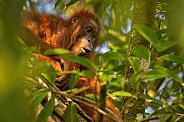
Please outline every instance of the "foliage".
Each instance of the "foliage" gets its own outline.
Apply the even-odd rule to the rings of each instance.
[[[148,118],[154,115],[156,120],[157,119],[162,122],[169,121],[184,121],[184,85],[183,81],[184,79],[183,68],[184,64],[183,41],[183,34],[184,30],[183,25],[184,16],[179,14],[184,12],[183,8],[184,2],[181,0],[176,1],[168,0],[157,0],[156,16],[155,21],[155,28],[153,30],[143,25],[138,25],[135,27],[137,32],[139,32],[146,40],[150,42],[152,46],[150,51],[142,45],[138,45],[130,52],[134,55],[128,58],[128,60],[135,73],[131,76],[130,81],[131,85],[135,88],[139,88],[139,81],[143,81],[147,83],[147,94],[140,96],[146,100],[145,116]],[[84,0],[84,5],[87,6],[92,5],[94,10],[102,21],[104,28],[98,47],[96,49],[96,57],[93,62],[92,62],[85,58],[70,56],[61,56],[61,57],[83,65],[93,69],[95,72],[87,71],[80,71],[62,72],[66,74],[72,73],[69,83],[71,89],[68,93],[74,94],[78,92],[74,87],[79,76],[93,77],[96,73],[101,80],[102,81],[108,81],[108,96],[112,98],[116,106],[121,110],[123,105],[123,97],[132,97],[133,99],[137,99],[136,94],[131,94],[123,91],[125,80],[125,64],[129,41],[131,37],[130,33],[130,29],[132,21],[133,2],[128,0],[106,0],[105,2],[100,0]],[[11,101],[10,96],[18,89],[22,94],[17,95],[17,97],[23,94],[24,87],[29,85],[29,83],[23,83],[25,86],[18,86],[15,88],[9,87],[23,82],[22,77],[17,78],[20,74],[34,79],[38,81],[37,77],[41,76],[54,88],[54,84],[57,73],[49,64],[41,63],[35,63],[36,61],[30,55],[30,49],[22,49],[22,45],[15,36],[15,32],[18,28],[15,25],[19,25],[18,21],[14,26],[8,27],[8,22],[11,23],[12,18],[8,18],[1,16],[0,19],[0,48],[0,53],[3,58],[0,62],[0,98],[0,102],[6,101]],[[28,111],[34,111],[39,104],[50,90],[43,88],[44,89],[33,91],[34,93],[27,98],[32,100]],[[50,114],[52,113],[54,104],[54,94],[45,105],[43,110],[39,115],[37,121],[46,121]],[[72,122],[77,120],[76,107],[72,102],[67,107],[65,114],[65,119]],[[57,14],[61,14],[57,9],[66,9],[78,4],[79,0],[71,0],[67,3],[63,0],[57,0],[55,4]],[[141,65],[138,58],[146,59],[150,58],[151,62],[149,70],[143,72],[139,69]],[[47,50],[44,55],[57,54],[66,54],[71,52],[55,49],[57,50]],[[35,5],[39,4],[33,2],[29,5],[25,4],[23,8],[30,9],[32,3],[36,8],[40,7]],[[0,0],[0,13],[2,13],[4,8],[1,6],[6,0]],[[19,107],[19,117],[26,116]],[[21,46],[15,47],[12,42],[16,42]],[[0,110],[0,117],[5,114]],[[5,120],[2,116],[0,121],[7,120],[7,116]],[[12,9],[12,11],[22,9],[18,8]],[[109,52],[103,52],[106,48]],[[28,65],[25,66],[25,62],[29,62]],[[14,107],[7,107],[10,109],[14,109]],[[11,33],[6,30],[7,29],[11,30]],[[22,102],[19,106],[26,103]],[[5,68],[3,65],[9,66]],[[25,118],[19,121],[24,121]],[[10,112],[6,112],[5,113],[10,114]],[[28,4],[31,1],[27,1]],[[6,23],[5,20],[9,20]],[[14,115],[13,118],[17,118]],[[10,16],[15,16],[10,14]],[[15,67],[15,62],[17,63]]]

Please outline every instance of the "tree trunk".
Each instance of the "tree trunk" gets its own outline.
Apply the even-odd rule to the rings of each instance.
[[[133,55],[130,52],[137,44],[142,45],[150,49],[151,47],[150,43],[146,40],[135,30],[134,26],[138,24],[142,24],[152,29],[154,28],[155,11],[156,5],[156,0],[134,0],[134,6],[132,23],[131,38],[127,55],[127,58]],[[139,97],[143,94],[146,89],[146,82],[138,81],[137,80],[138,87],[135,87],[135,88],[131,86],[129,80],[132,75],[134,72],[129,63],[128,60],[126,62],[125,73],[127,84],[126,82],[124,90],[138,97],[137,98],[137,99],[130,97],[125,98],[124,102],[123,113],[123,120],[126,121],[135,121],[141,119],[143,119],[144,115],[145,107],[145,99]],[[141,68],[143,72],[149,68],[150,60],[140,59],[139,60],[141,65],[140,69]]]

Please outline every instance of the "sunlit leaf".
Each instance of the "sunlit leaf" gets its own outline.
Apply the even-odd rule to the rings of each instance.
[[[76,106],[72,103],[70,103],[67,107],[67,108],[64,114],[64,118],[65,122],[78,122],[78,120],[77,117],[78,119],[77,112]]]
[[[54,97],[52,97],[44,106],[44,108],[38,116],[37,121],[35,122],[46,122],[49,116],[52,114],[54,105]]]
[[[112,93],[113,96],[124,97],[132,97],[136,98],[136,96],[135,96],[130,93],[121,91],[119,91]]]
[[[135,28],[144,38],[154,45],[156,45],[158,40],[157,34],[149,28],[144,25],[136,25]]]
[[[149,52],[148,48],[147,48],[142,45],[138,45],[134,47],[131,51],[131,53],[140,58],[148,59],[149,57]]]
[[[173,62],[177,63],[181,63],[184,64],[184,57],[179,56],[175,55],[168,54],[164,55],[158,58],[158,60],[164,60]]]
[[[85,97],[91,100],[95,101],[96,96],[97,97],[99,97],[94,94],[85,94]]]
[[[89,86],[84,86],[76,90],[71,92],[70,95],[71,96],[78,94],[87,90],[88,88],[89,90]]]
[[[44,55],[59,55],[68,54],[72,52],[70,51],[65,49],[59,48],[55,48],[57,49],[49,49],[44,52]]]

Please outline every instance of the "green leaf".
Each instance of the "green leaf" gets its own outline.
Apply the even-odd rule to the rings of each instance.
[[[43,100],[48,92],[50,92],[50,90],[46,89],[41,89],[32,94],[29,98],[35,98],[35,99],[29,107],[28,110],[32,112],[34,109],[35,111],[35,109]]]
[[[44,108],[38,116],[37,120],[35,121],[38,122],[46,122],[49,116],[52,114],[54,106],[54,99],[56,98],[52,97],[44,106]]]
[[[44,55],[59,55],[70,54],[72,52],[70,51],[65,49],[59,48],[55,48],[57,49],[49,49],[44,52]]]
[[[124,55],[120,54],[122,53],[114,52],[108,52],[102,55],[104,61],[108,61],[110,59],[119,59],[124,60]]]
[[[70,0],[70,2],[66,4],[66,7],[70,6],[78,2],[79,1],[81,0]]]
[[[184,113],[184,106],[181,104],[177,104],[179,105],[174,105],[173,104],[172,109],[178,113]]]
[[[90,68],[95,68],[96,66],[88,59],[83,57],[77,56],[62,56],[60,57],[74,62],[87,67]]]
[[[165,114],[166,113],[165,109],[163,109],[155,111],[152,115]]]
[[[160,35],[169,33],[170,32],[172,31],[168,29],[163,29],[156,32],[156,33]]]
[[[79,74],[79,76],[88,77],[89,78],[93,78],[95,74],[94,73],[94,72],[87,70],[82,70]]]
[[[70,103],[67,107],[67,108],[64,114],[64,118],[65,122],[78,122],[78,120],[77,117],[78,119],[77,112],[76,106],[72,103]]]
[[[81,87],[79,89],[75,90],[73,90],[72,93],[70,89],[70,94],[68,95],[73,96],[75,95],[83,92],[89,89],[89,86],[85,86]]]
[[[38,90],[28,97],[30,98],[34,98],[39,96],[43,94],[45,94],[51,91],[48,89],[40,89]]]
[[[130,93],[121,91],[117,91],[111,94],[114,96],[123,97],[132,97],[136,98],[137,97],[133,95]]]
[[[178,43],[175,41],[167,41],[165,42],[160,42],[157,44],[155,46],[158,52],[161,52],[166,50],[172,47]]]
[[[144,38],[154,45],[156,45],[158,40],[157,34],[154,32],[149,28],[144,25],[136,25],[135,28]]]
[[[148,48],[147,48],[142,45],[138,45],[134,47],[131,51],[131,53],[140,58],[143,58],[148,60],[149,56],[149,52]]]
[[[158,100],[148,95],[141,95],[141,97],[149,100],[152,100],[152,105],[156,106],[162,106],[163,104],[164,103],[160,100]],[[151,104],[151,103],[150,102],[150,104]],[[156,104],[157,105],[155,105],[155,104]]]
[[[134,71],[134,72],[138,72],[140,69],[140,64],[139,60],[135,57],[128,57],[128,60]]]
[[[69,79],[68,84],[70,89],[74,88],[78,81],[79,77],[77,74],[71,74]]]
[[[130,77],[129,81],[131,86],[134,87],[136,84],[139,78],[140,73],[141,71],[137,72],[136,72],[132,75]]]
[[[162,101],[156,100],[156,99],[152,101],[148,104],[151,106],[155,106],[158,107],[163,105]]]
[[[41,75],[44,76],[44,79],[45,77],[50,84],[54,84],[55,80],[57,76],[57,72],[55,70],[52,66],[51,64],[47,63],[40,63],[39,67],[41,67],[42,71]]]
[[[175,73],[169,69],[162,67],[154,69],[153,69],[148,72],[144,75],[144,79],[147,80],[153,80],[162,78],[169,77],[177,81],[182,82],[183,82],[181,78]]]
[[[49,83],[53,85],[55,83],[56,75],[58,73],[52,72],[48,73],[42,73],[42,75],[46,78]]]
[[[179,56],[175,55],[167,54],[165,55],[164,55],[158,58],[158,60],[164,60],[173,62],[178,63],[184,64],[184,57]]]
[[[95,101],[96,97],[99,97],[93,94],[85,94],[85,97],[91,100]]]
[[[166,75],[168,74],[162,73],[161,72],[163,71],[159,71],[162,69],[155,69],[151,70],[144,75],[144,80],[151,80],[160,79],[168,76]]]
[[[63,0],[57,0],[55,4],[55,8],[60,4]]]

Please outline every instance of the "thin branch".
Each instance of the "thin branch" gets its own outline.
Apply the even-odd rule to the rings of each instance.
[[[150,116],[150,117],[143,119],[140,121],[138,122],[147,122],[151,120],[156,120],[162,118],[159,116]]]

